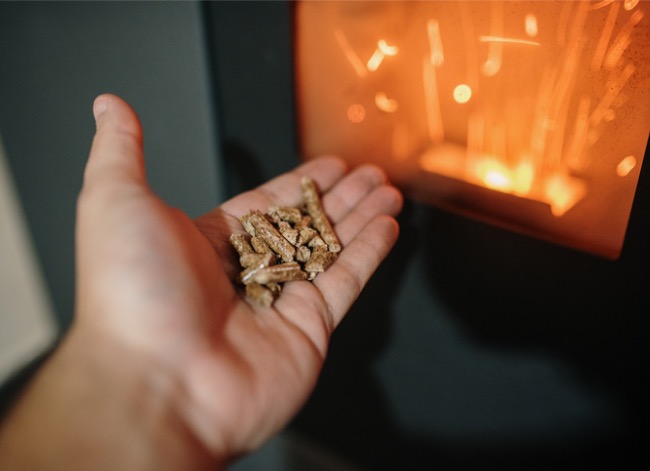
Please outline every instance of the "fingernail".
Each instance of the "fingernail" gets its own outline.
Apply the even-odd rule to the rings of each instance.
[[[96,121],[98,120],[103,113],[108,109],[109,99],[103,95],[96,98],[93,105],[93,113]]]

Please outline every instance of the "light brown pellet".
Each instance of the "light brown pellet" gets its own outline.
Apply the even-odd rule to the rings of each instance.
[[[245,286],[246,296],[258,304],[269,307],[281,293],[283,284],[290,281],[303,280],[313,281],[319,273],[326,271],[337,258],[341,245],[324,211],[315,183],[309,177],[303,177],[300,182],[305,204],[301,207],[270,206],[265,214],[257,210],[252,210],[240,218],[240,222],[248,234],[232,234],[229,241],[239,255],[239,260],[243,270],[240,274],[238,281]]]
[[[332,227],[330,222],[325,213],[315,184],[311,178],[304,176],[301,180],[301,185],[307,210],[312,219],[313,226],[319,231],[322,238],[327,244],[331,252],[338,253],[341,249],[341,245]]]

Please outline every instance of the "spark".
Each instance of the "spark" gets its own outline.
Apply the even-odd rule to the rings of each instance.
[[[532,13],[528,13],[525,17],[525,29],[526,33],[529,37],[533,37],[537,36],[538,32],[538,28],[537,19],[536,15]]]
[[[618,176],[622,177],[626,176],[636,167],[637,163],[636,158],[632,155],[628,155],[620,161],[616,168],[616,172]]]
[[[429,19],[427,22],[427,30],[429,42],[431,64],[436,67],[440,67],[444,61],[444,56],[438,21],[434,19]]]
[[[472,91],[470,87],[466,84],[458,84],[454,89],[453,94],[454,100],[458,103],[462,104],[467,103],[470,99],[472,95]]]
[[[361,79],[367,76],[367,71],[362,61],[354,51],[350,45],[344,33],[340,29],[336,29],[334,34],[339,45],[345,57],[348,61],[356,73]]]
[[[397,100],[393,99],[389,99],[386,94],[387,93],[382,92],[378,92],[375,96],[375,103],[378,109],[385,112],[392,113],[398,110],[398,104]]]
[[[502,43],[519,44],[523,45],[540,46],[540,43],[536,41],[522,39],[502,37],[500,36],[495,36],[483,35],[478,37],[480,42]]]
[[[348,107],[347,112],[347,116],[349,121],[356,124],[361,122],[365,119],[366,115],[366,111],[364,107],[360,104],[353,104]]]

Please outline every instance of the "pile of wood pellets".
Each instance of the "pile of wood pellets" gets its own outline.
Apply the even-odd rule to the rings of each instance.
[[[266,213],[256,210],[251,211],[239,219],[248,234],[232,233],[229,241],[239,255],[239,262],[243,269],[238,281],[244,285],[247,297],[259,304],[267,307],[271,306],[280,294],[284,282],[296,280],[313,280],[320,272],[324,272],[336,259],[341,249],[341,245],[323,208],[318,190],[313,180],[305,176],[300,180],[304,203],[301,207],[287,207],[271,206]]]

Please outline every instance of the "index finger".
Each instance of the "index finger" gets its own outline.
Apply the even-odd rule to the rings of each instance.
[[[229,200],[221,205],[220,209],[238,218],[248,212],[255,209],[265,212],[270,205],[287,206],[296,206],[302,203],[303,196],[299,180],[304,176],[308,176],[312,178],[321,192],[326,192],[347,173],[347,165],[341,158],[327,156],[311,160],[297,167],[293,170],[277,177],[254,189],[241,194]]]

